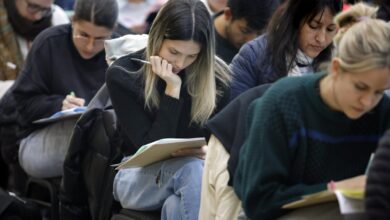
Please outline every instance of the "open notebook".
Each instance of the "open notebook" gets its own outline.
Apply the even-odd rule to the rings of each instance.
[[[338,201],[339,206],[341,214],[359,213],[364,212],[364,189],[345,189],[332,191],[327,190],[303,196],[301,199],[284,205],[283,204],[282,208],[287,209],[292,209],[310,206],[319,204],[327,202]]]
[[[57,112],[49,117],[48,118],[44,118],[31,122],[34,124],[44,124],[51,123],[63,120],[67,120],[66,119],[79,117],[86,111],[87,107],[75,107],[77,108],[73,108],[62,111]]]
[[[116,168],[117,170],[126,168],[137,167],[143,167],[159,161],[164,160],[170,158],[172,153],[184,148],[191,148],[200,147],[207,144],[204,137],[200,137],[198,138],[181,139],[179,138],[170,138],[162,139],[143,146],[132,156],[127,160],[119,164]]]

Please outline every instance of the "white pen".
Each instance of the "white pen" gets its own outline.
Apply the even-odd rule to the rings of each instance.
[[[145,64],[152,64],[148,61],[146,61],[144,60],[135,58],[131,58],[131,60],[137,61]]]
[[[6,62],[6,66],[11,69],[16,69],[17,66],[13,63],[11,62]]]

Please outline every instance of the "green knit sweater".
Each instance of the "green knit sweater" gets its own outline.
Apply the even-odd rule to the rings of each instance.
[[[332,180],[336,181],[363,174],[371,153],[375,151],[379,138],[390,125],[390,100],[386,95],[373,110],[356,120],[349,119],[342,113],[331,110],[323,101],[319,93],[319,81],[325,74],[315,74],[310,76],[284,78],[275,83],[266,93],[263,97],[256,100],[251,104],[247,120],[247,138],[241,150],[239,162],[234,183],[235,191],[242,201],[246,213],[249,218],[258,220],[267,219],[273,219],[287,212],[280,207],[291,201],[299,199],[302,195],[316,192],[326,189],[326,183]]]

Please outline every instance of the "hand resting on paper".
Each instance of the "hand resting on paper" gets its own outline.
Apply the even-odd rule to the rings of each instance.
[[[71,95],[67,95],[65,99],[64,99],[62,103],[62,107],[61,109],[62,111],[65,110],[77,107],[81,107],[84,106],[85,102],[85,100],[81,98],[76,97]]]
[[[173,157],[192,156],[194,156],[204,160],[205,159],[208,147],[208,145],[203,145],[205,146],[194,148],[189,148],[180,150],[173,153],[172,154]]]
[[[334,189],[330,189],[328,190],[345,189],[364,189],[366,184],[366,175],[361,175],[359,176],[358,176],[335,182],[334,185]]]

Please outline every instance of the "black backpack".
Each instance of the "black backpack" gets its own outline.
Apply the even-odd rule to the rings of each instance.
[[[70,144],[64,163],[64,170],[60,193],[60,215],[61,219],[83,219],[104,220],[109,219],[112,214],[112,207],[113,201],[112,186],[115,173],[114,167],[110,165],[119,163],[123,156],[120,149],[122,142],[117,127],[115,114],[111,104],[106,86],[104,84],[90,103],[86,111],[77,122],[71,139]]]
[[[64,163],[64,169],[60,192],[60,219],[65,220],[86,220],[90,219],[95,220],[106,220],[111,218],[113,220],[153,220],[160,219],[160,211],[138,211],[121,208],[119,203],[113,200],[113,181],[116,173],[115,169],[112,165],[120,162],[124,154],[135,153],[125,147],[126,143],[130,143],[121,132],[120,126],[117,122],[115,113],[112,107],[108,92],[106,85],[103,85],[91,101],[86,111],[77,122],[74,129],[67,154]]]

